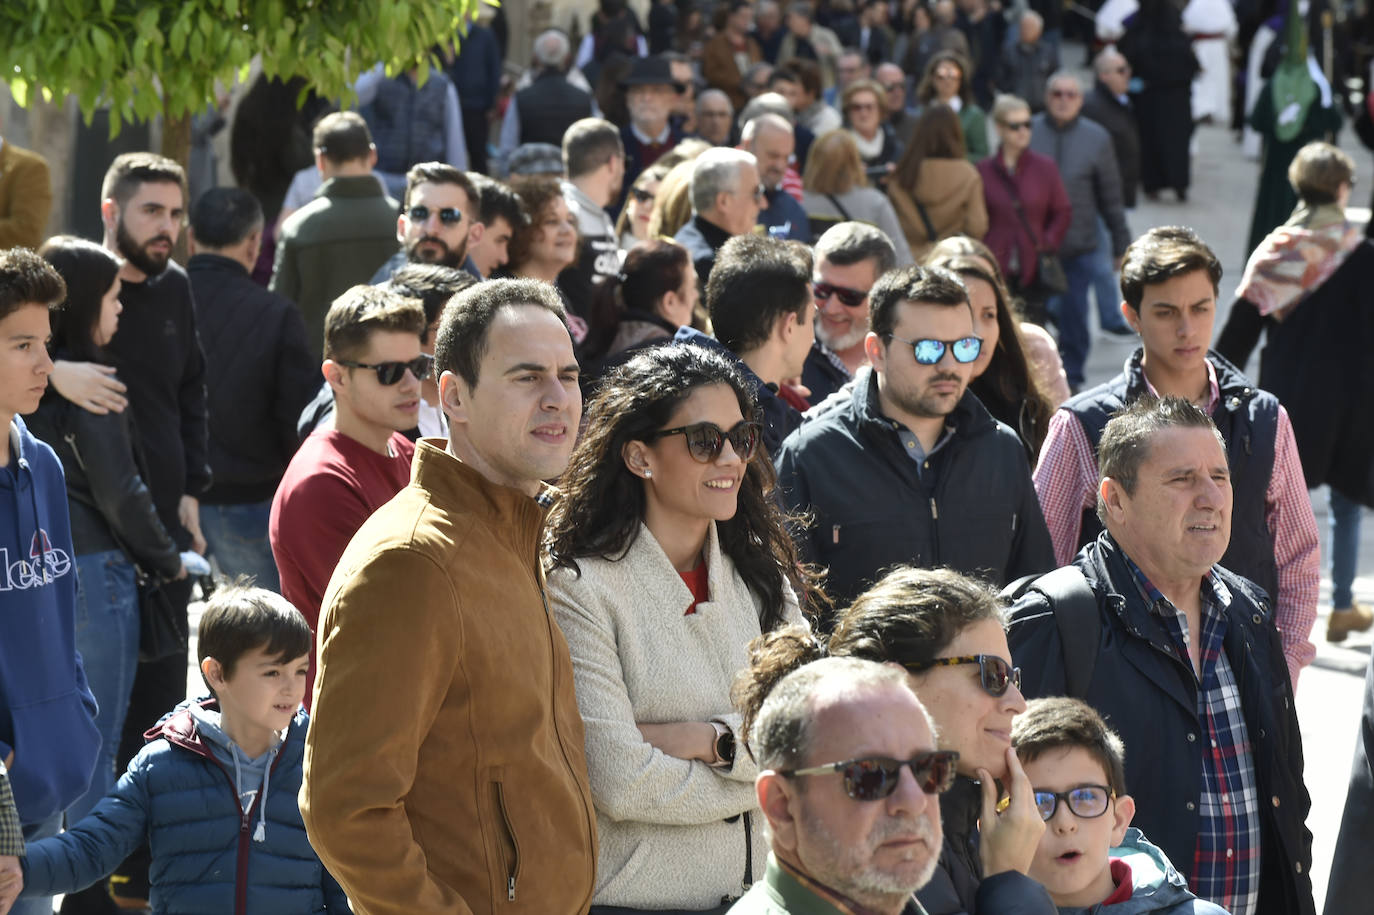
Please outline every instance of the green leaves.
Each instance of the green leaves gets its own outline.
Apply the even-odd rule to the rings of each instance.
[[[87,120],[99,106],[110,106],[112,131],[122,123],[163,115],[175,117],[195,115],[215,101],[218,89],[246,78],[253,59],[260,59],[264,73],[284,79],[301,76],[322,96],[347,97],[358,74],[382,62],[390,73],[417,67],[427,76],[433,46],[452,40],[471,11],[490,0],[372,0],[349,4],[334,0],[4,0],[0,5],[0,78],[6,79],[18,104],[26,107],[40,89],[47,96],[75,95]]]

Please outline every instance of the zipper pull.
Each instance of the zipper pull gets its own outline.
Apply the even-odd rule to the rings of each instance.
[[[840,535],[841,525],[837,524],[832,526],[832,544],[840,544]]]
[[[938,511],[935,498],[932,496],[929,501],[930,501],[931,514],[933,520],[938,520]]]
[[[513,875],[508,878],[508,901],[515,901],[515,879]]]

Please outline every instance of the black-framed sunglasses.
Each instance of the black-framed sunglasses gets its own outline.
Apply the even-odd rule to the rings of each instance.
[[[418,380],[423,380],[431,374],[434,356],[423,354],[411,361],[391,361],[371,364],[344,360],[335,360],[339,365],[354,368],[375,370],[379,384],[383,386],[392,386],[401,381],[408,369]]]
[[[437,214],[442,224],[447,225],[455,225],[461,222],[463,218],[462,212],[457,207],[445,207],[438,210]],[[422,205],[414,205],[408,210],[407,215],[412,222],[423,223],[427,221],[432,212],[429,207]]]
[[[655,194],[642,188],[632,187],[629,192],[630,196],[638,203],[652,203],[655,199]]]
[[[923,338],[916,340],[909,340],[890,333],[885,335],[890,339],[905,343],[911,346],[917,363],[923,365],[936,365],[941,361],[947,349],[951,351],[956,362],[966,364],[976,360],[981,350],[982,338],[974,335],[950,341]]]
[[[1006,121],[1000,122],[1001,126],[1009,130],[1013,130],[1017,131],[1024,130],[1030,130],[1032,127],[1032,123],[1029,119],[1022,121]]]
[[[1064,802],[1075,816],[1082,819],[1093,819],[1102,816],[1107,810],[1111,799],[1115,797],[1114,791],[1103,785],[1081,785],[1064,792],[1053,792],[1042,790],[1034,790],[1034,797],[1037,809],[1043,820],[1048,821],[1054,817],[1060,801]]]
[[[694,459],[701,463],[711,463],[718,458],[727,440],[738,457],[747,462],[754,457],[761,439],[761,425],[754,422],[742,421],[727,431],[722,431],[715,423],[703,422],[658,431],[649,436],[650,441],[676,434],[684,435],[689,452]]]
[[[995,655],[980,654],[972,656],[961,656],[946,658],[938,658],[925,662],[902,665],[911,673],[920,673],[937,667],[979,664],[980,687],[990,696],[1000,697],[1005,694],[1009,686],[1015,686],[1019,691],[1021,684],[1021,671],[1019,667],[1012,667],[1009,662]]]
[[[820,303],[826,301],[833,296],[837,297],[842,304],[847,307],[857,307],[862,306],[870,293],[817,281],[813,283],[813,295],[816,302]]]
[[[919,754],[908,760],[900,760],[884,757],[867,757],[794,770],[779,770],[777,774],[790,778],[839,772],[843,775],[845,792],[852,799],[865,802],[880,800],[893,794],[898,784],[902,767],[909,767],[917,783],[926,794],[937,795],[947,791],[954,783],[959,753],[952,751],[934,751]]]

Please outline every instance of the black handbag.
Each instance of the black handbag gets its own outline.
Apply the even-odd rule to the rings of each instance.
[[[1057,254],[1044,250],[1037,235],[1027,219],[1016,185],[1005,173],[995,170],[1007,186],[1017,215],[1026,231],[1037,253],[1035,285],[1043,295],[1048,296],[1063,294],[1068,290],[1068,281],[1061,261]]]

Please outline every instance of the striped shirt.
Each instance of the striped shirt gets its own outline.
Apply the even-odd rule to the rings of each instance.
[[[1195,673],[1198,720],[1203,732],[1201,788],[1197,804],[1199,826],[1190,889],[1200,898],[1210,900],[1234,915],[1252,915],[1256,911],[1259,887],[1261,848],[1258,790],[1248,731],[1238,685],[1224,649],[1231,593],[1224,583],[1209,573],[1201,582],[1200,675],[1190,662],[1188,619],[1150,581],[1129,557],[1125,557],[1143,597],[1171,634],[1179,658]]]

